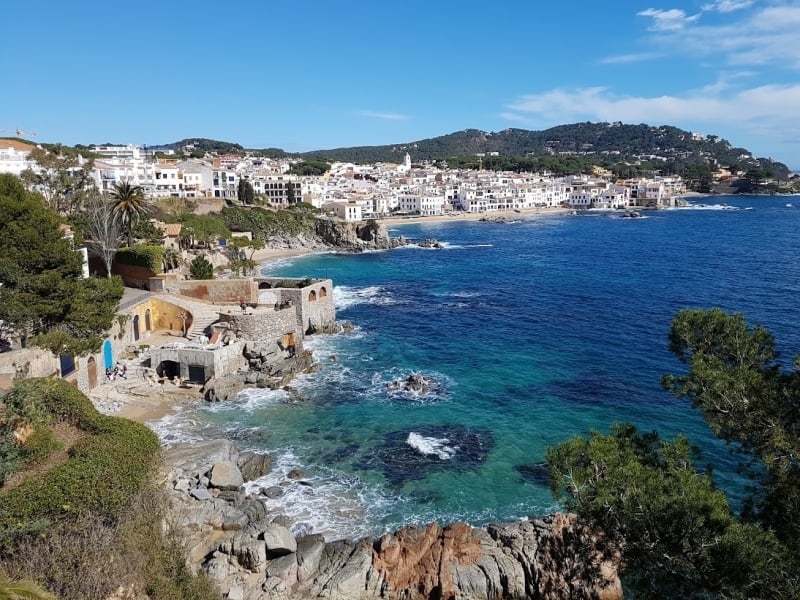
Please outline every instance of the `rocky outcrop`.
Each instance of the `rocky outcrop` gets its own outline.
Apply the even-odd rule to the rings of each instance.
[[[413,373],[407,377],[397,378],[386,384],[387,389],[391,391],[398,391],[416,394],[426,394],[434,390],[438,390],[440,386],[437,382],[430,377],[421,374]]]
[[[363,224],[359,224],[337,221],[330,219],[317,219],[315,231],[321,243],[334,248],[346,251],[359,252],[372,249],[387,249],[405,245],[406,241],[403,237],[395,238],[390,237],[386,226],[371,219]]]
[[[324,598],[344,600],[405,600],[450,599],[491,600],[520,598],[609,600],[622,597],[617,571],[618,557],[603,557],[592,550],[593,533],[580,524],[574,515],[557,514],[539,519],[475,528],[463,523],[411,527],[373,539],[326,541],[319,535],[293,536],[288,518],[267,511],[265,503],[235,486],[236,480],[226,481],[224,488],[214,487],[215,471],[221,463],[231,470],[246,461],[228,441],[214,441],[167,449],[165,479],[172,499],[169,522],[186,536],[192,567],[204,570],[227,598],[247,600]],[[301,485],[287,478],[285,485]]]

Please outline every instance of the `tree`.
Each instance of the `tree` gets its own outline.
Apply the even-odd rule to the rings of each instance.
[[[38,147],[30,151],[29,159],[34,161],[38,166],[34,169],[28,169],[21,174],[21,178],[28,188],[41,194],[47,207],[63,216],[73,215],[81,206],[87,192],[95,187],[92,177],[93,159],[85,160],[78,154],[64,152],[57,145],[52,152]]]
[[[150,209],[149,205],[144,195],[142,188],[126,181],[115,184],[111,193],[114,203],[114,209],[121,219],[124,228],[127,234],[127,242],[129,248],[133,245],[132,234],[134,223],[140,216],[148,213]]]
[[[103,262],[106,271],[107,277],[111,277],[111,268],[116,252],[122,242],[122,224],[113,202],[106,197],[96,192],[87,196],[86,209],[83,214],[84,242],[89,252]]]
[[[749,327],[741,314],[729,315],[718,308],[709,311],[687,310],[680,312],[673,321],[670,333],[670,349],[684,363],[689,365],[689,373],[683,376],[668,376],[663,379],[663,385],[677,396],[689,398],[694,406],[698,407],[716,435],[727,442],[754,468],[752,474],[760,483],[747,506],[750,515],[774,531],[800,555],[800,428],[800,358],[795,359],[794,371],[786,372],[781,369],[772,335],[761,326]]]
[[[181,235],[182,239],[187,240],[189,246],[194,246],[196,242],[207,244],[214,242],[220,239],[227,239],[230,235],[230,231],[223,221],[219,218],[213,215],[199,215],[192,213],[185,213],[177,220],[182,224],[181,231]]]
[[[61,219],[55,212],[45,208],[39,196],[25,191],[19,180],[11,174],[1,174],[0,179],[0,319],[19,333],[29,335],[29,343],[45,348],[56,354],[82,354],[99,350],[105,333],[111,326],[124,286],[119,278],[101,279],[83,279],[82,256],[72,248],[71,241],[64,237],[60,229]]]
[[[214,273],[213,265],[202,255],[199,255],[194,258],[190,264],[190,274],[192,279],[199,280],[206,280],[213,279]]]
[[[238,189],[238,197],[239,201],[243,204],[249,205],[254,203],[255,199],[255,193],[252,184],[247,180],[243,178],[239,180]]]
[[[291,206],[295,205],[298,201],[296,194],[294,183],[293,181],[286,181],[286,193],[287,205]]]
[[[631,425],[615,426],[609,436],[594,432],[587,438],[577,437],[547,451],[553,494],[571,509],[604,531],[603,543],[621,549],[626,583],[641,597],[800,598],[800,461],[800,377],[796,358],[794,371],[782,370],[771,334],[761,327],[749,327],[742,316],[717,310],[682,310],[673,321],[669,335],[671,351],[690,368],[685,376],[664,376],[663,385],[679,397],[689,398],[702,412],[715,434],[730,444],[746,462],[756,485],[739,518],[730,511],[724,494],[713,485],[709,472],[700,472],[692,465],[692,452],[685,438],[662,441],[655,432],[641,435]]]
[[[254,254],[258,249],[262,249],[265,245],[263,241],[259,239],[250,240],[242,236],[238,236],[229,241],[229,264],[232,271],[237,274],[246,275],[259,265],[253,258]]]
[[[173,247],[165,247],[163,253],[163,270],[166,272],[179,267],[182,261],[181,253]]]
[[[777,539],[773,533],[754,524],[741,523],[731,513],[725,495],[714,486],[709,473],[699,472],[692,464],[692,450],[685,436],[669,441],[661,440],[656,433],[641,434],[630,424],[613,426],[610,436],[592,432],[588,438],[577,437],[546,451],[552,491],[568,510],[573,511],[599,528],[598,542],[603,553],[615,548],[621,551],[623,583],[638,598],[708,598],[710,594],[723,598],[794,598],[800,590],[791,554]]]

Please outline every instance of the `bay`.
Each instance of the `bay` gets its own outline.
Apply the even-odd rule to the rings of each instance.
[[[403,224],[392,233],[412,238],[437,238],[446,248],[439,250],[414,247],[352,255],[320,254],[263,266],[269,275],[333,278],[337,318],[354,323],[353,334],[312,336],[307,343],[319,364],[318,373],[302,376],[293,384],[306,401],[289,405],[284,391],[247,390],[231,403],[191,407],[152,425],[167,442],[229,436],[242,448],[269,451],[276,459],[275,472],[249,489],[281,484],[290,469],[302,469],[309,485],[284,485],[284,495],[266,504],[293,517],[296,531],[324,533],[329,539],[382,533],[407,524],[464,520],[476,525],[546,513],[558,509],[549,492],[542,463],[546,446],[594,430],[607,431],[610,423],[627,421],[669,437],[682,433],[703,451],[701,464],[712,463],[716,479],[737,506],[743,492],[733,459],[688,402],[662,391],[660,376],[685,370],[667,350],[670,319],[682,308],[712,308],[744,313],[750,323],[765,325],[775,336],[787,366],[800,347],[797,300],[800,289],[800,212],[787,197],[716,197],[688,209],[645,211],[639,219],[619,218],[619,212],[599,212],[520,219],[513,223],[455,222]],[[435,382],[432,391],[418,395],[389,389],[388,383],[416,372]]]

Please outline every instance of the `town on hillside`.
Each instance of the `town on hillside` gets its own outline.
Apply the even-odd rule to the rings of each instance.
[[[377,163],[371,164],[331,163],[323,174],[292,175],[293,167],[304,162],[299,158],[269,158],[246,152],[220,155],[207,154],[202,158],[171,158],[168,153],[152,151],[141,145],[91,146],[92,160],[86,162],[97,190],[109,192],[122,182],[140,187],[148,198],[215,199],[232,204],[247,204],[258,201],[265,206],[281,209],[301,201],[347,222],[401,215],[437,216],[455,212],[477,213],[555,207],[581,208],[654,208],[675,206],[687,191],[686,183],[677,175],[613,179],[610,172],[596,167],[593,173],[560,177],[547,173],[499,172],[481,169],[450,169],[431,164],[413,165],[407,152],[401,164]],[[42,168],[30,155],[37,146],[18,140],[0,138],[0,172],[20,174]],[[715,182],[723,184],[740,174],[721,168],[715,174]]]

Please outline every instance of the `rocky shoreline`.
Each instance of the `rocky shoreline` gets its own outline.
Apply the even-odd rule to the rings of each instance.
[[[269,511],[265,500],[287,486],[310,485],[300,472],[289,473],[281,485],[246,494],[244,484],[270,473],[271,461],[269,455],[238,451],[229,440],[216,440],[166,447],[162,483],[169,493],[168,524],[185,538],[191,568],[205,571],[225,598],[243,600],[292,600],[310,598],[361,600],[394,599],[399,600],[533,598],[615,599],[623,597],[617,573],[618,557],[602,557],[591,549],[593,534],[572,515],[556,514],[519,522],[473,527],[464,523],[410,527],[378,537],[327,542],[321,534],[293,535],[293,522],[280,512]]]

